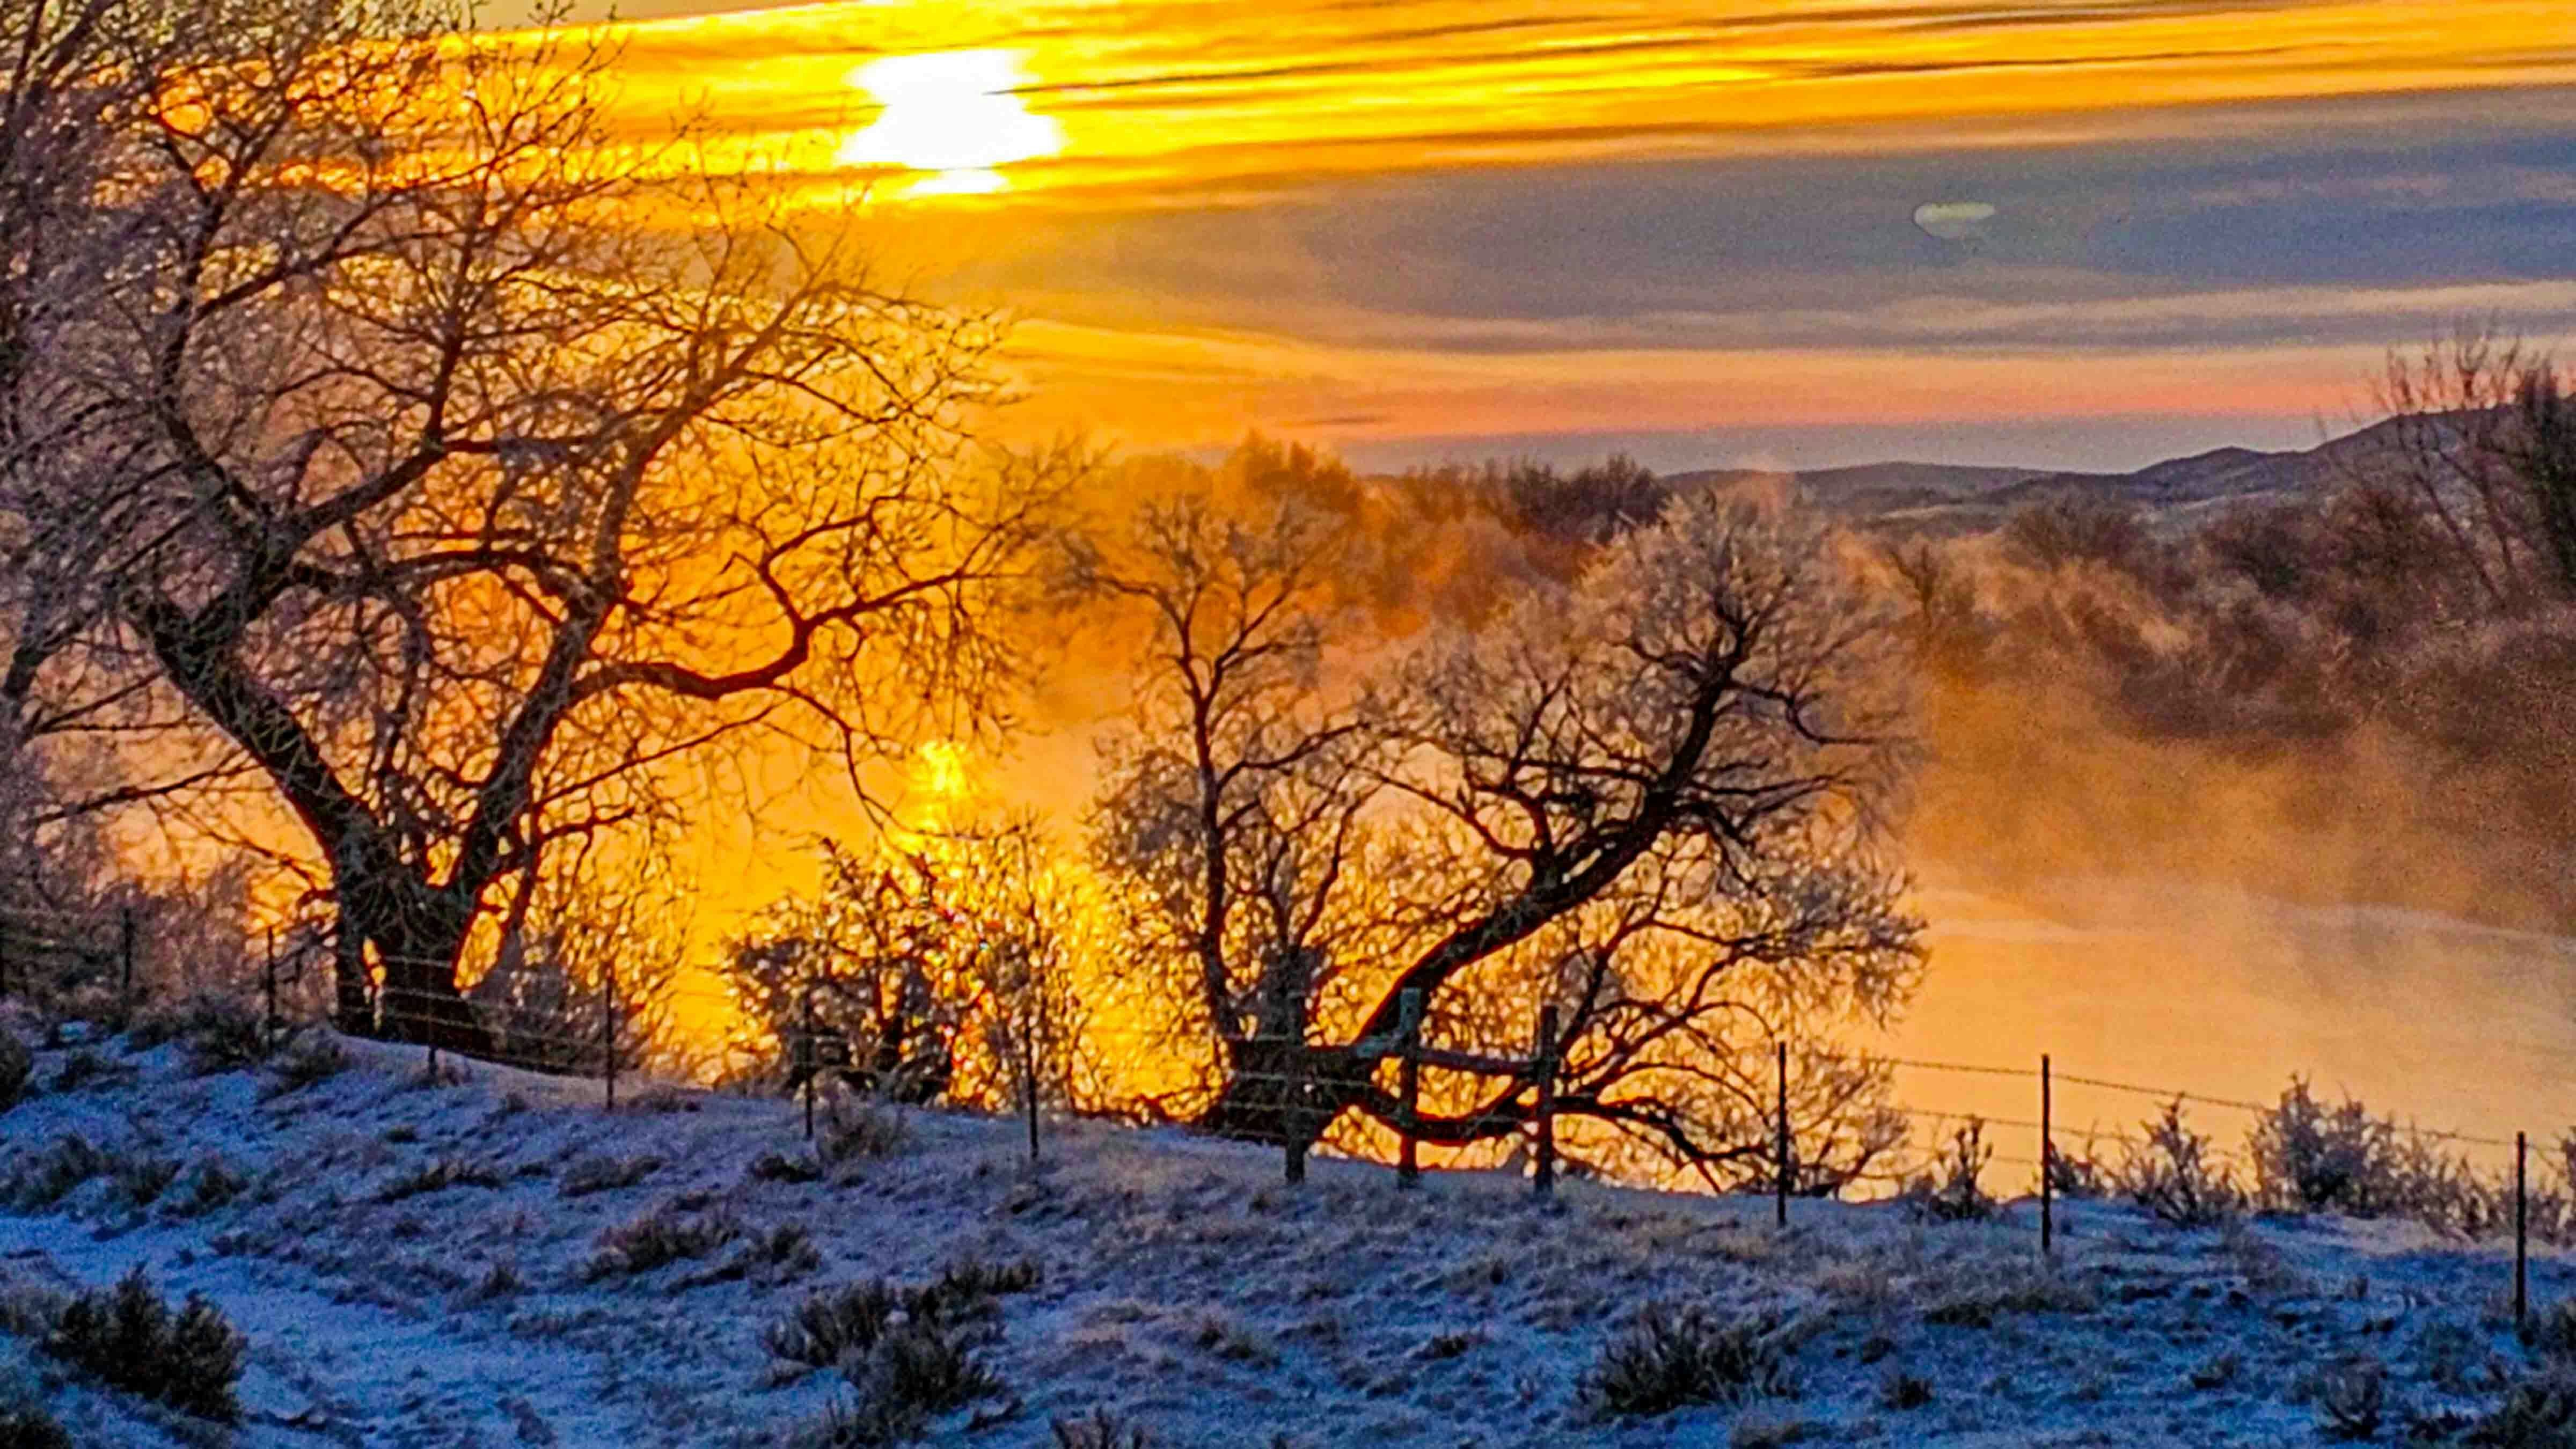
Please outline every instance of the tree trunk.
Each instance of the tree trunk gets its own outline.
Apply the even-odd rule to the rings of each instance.
[[[1367,1072],[1345,1049],[1308,1047],[1302,1040],[1265,1036],[1225,1043],[1226,1079],[1215,1100],[1195,1124],[1202,1130],[1232,1139],[1278,1145],[1312,1146],[1356,1096],[1351,1089]]]
[[[375,1016],[374,986],[366,960],[365,939],[355,930],[344,923],[334,935],[335,1026],[343,1033],[358,1036],[374,1036],[379,1033]]]
[[[471,908],[458,909],[447,892],[419,884],[400,863],[389,862],[377,867],[343,871],[339,881],[340,936],[373,948],[384,977],[375,1015],[379,1034],[387,1039],[434,1046],[466,1055],[490,1056],[494,1043],[458,987],[456,968],[472,918]],[[338,986],[343,1009],[348,1010],[352,981],[345,973]]]

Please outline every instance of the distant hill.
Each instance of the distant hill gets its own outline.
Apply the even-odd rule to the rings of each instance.
[[[2207,510],[2305,492],[2353,475],[2370,455],[2389,448],[2392,423],[2382,422],[2307,449],[2270,452],[2231,446],[2152,464],[2128,473],[2092,473],[2005,466],[1968,466],[1900,461],[1794,472],[1736,469],[1702,470],[1666,475],[1665,482],[1678,488],[1789,488],[1808,503],[1851,520],[1909,532],[1960,534],[1986,531],[2018,507],[2066,494],[2119,498],[2180,524]]]

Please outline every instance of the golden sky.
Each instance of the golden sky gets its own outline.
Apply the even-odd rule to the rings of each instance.
[[[2549,336],[2576,313],[2576,3],[2247,3],[2135,0],[1652,3],[1648,0],[998,0],[874,0],[696,14],[669,0],[617,26],[622,114],[641,132],[694,113],[727,157],[769,168],[817,206],[869,227],[928,289],[1020,312],[1027,426],[1079,425],[1142,445],[1211,444],[1258,425],[1392,461],[1497,448],[1637,446],[1662,466],[1883,455],[1918,435],[1933,452],[1990,452],[2059,419],[2041,462],[2103,462],[2186,438],[2296,445],[2349,404],[2380,352],[2472,312]]]

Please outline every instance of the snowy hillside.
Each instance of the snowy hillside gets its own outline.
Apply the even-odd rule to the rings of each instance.
[[[38,1094],[0,1118],[0,1324],[0,1408],[34,1399],[85,1445],[683,1446],[789,1443],[855,1402],[845,1375],[778,1358],[771,1331],[813,1293],[875,1278],[916,1289],[969,1262],[999,1286],[960,1332],[999,1386],[928,1421],[929,1443],[972,1445],[1129,1443],[1072,1424],[1100,1412],[1166,1446],[1860,1443],[2186,1445],[2311,1443],[2383,1364],[2380,1439],[2460,1438],[2539,1362],[2503,1318],[2509,1255],[2437,1243],[2411,1227],[2312,1220],[2183,1232],[2109,1204],[2075,1204],[2061,1216],[2061,1270],[2040,1270],[2028,1203],[1987,1224],[1922,1224],[1894,1207],[1799,1203],[1783,1236],[1766,1200],[1674,1199],[1571,1183],[1552,1211],[1500,1176],[1438,1177],[1410,1194],[1374,1165],[1320,1161],[1303,1189],[1282,1187],[1275,1154],[1168,1132],[1060,1126],[1032,1177],[1017,1124],[934,1114],[859,1119],[840,1162],[815,1164],[790,1104],[659,1090],[604,1114],[595,1087],[471,1065],[463,1082],[426,1082],[418,1050],[346,1043],[347,1069],[290,1090],[273,1068],[194,1075],[179,1043],[133,1054],[114,1041],[37,1052]],[[170,1298],[202,1291],[248,1336],[241,1428],[224,1432],[69,1375],[27,1336],[47,1304],[142,1267]],[[1605,1418],[1583,1385],[1643,1304],[1754,1326],[1777,1352],[1743,1402]],[[2576,1291],[2576,1265],[2549,1256],[2533,1265],[2536,1303]]]

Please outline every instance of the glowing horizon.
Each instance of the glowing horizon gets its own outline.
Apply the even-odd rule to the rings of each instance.
[[[1026,423],[1147,447],[1215,445],[1255,428],[1396,457],[1560,436],[1660,436],[1892,418],[1990,428],[2035,417],[2257,418],[2277,441],[2290,423],[2348,414],[2378,355],[2473,311],[2543,335],[2576,328],[2576,268],[2525,258],[2540,220],[2505,238],[2513,207],[2568,208],[2575,191],[2576,53],[2549,40],[2564,6],[2530,0],[2287,3],[1754,4],[1751,0],[1614,0],[1573,13],[1539,0],[1288,1],[1256,11],[1173,0],[1017,0],[993,5],[867,0],[685,15],[695,0],[661,0],[662,14],[603,28],[618,50],[615,128],[642,139],[677,113],[822,217],[862,209],[890,257],[937,293],[1027,318],[1013,361],[1033,395]],[[2352,237],[2447,204],[2469,221],[2366,257]],[[1989,460],[2098,465],[2166,444],[2103,453]],[[1787,236],[1771,257],[1745,218],[1771,222]],[[1567,256],[1596,237],[1626,247],[1621,255]],[[2277,174],[2246,175],[2245,157],[2278,157]]]

